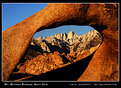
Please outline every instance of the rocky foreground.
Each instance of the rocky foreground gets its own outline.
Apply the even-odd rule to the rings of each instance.
[[[99,46],[102,41],[102,38],[100,34],[95,30],[92,30],[88,32],[88,33],[81,36],[76,35],[73,31],[70,31],[68,34],[64,33],[59,34],[59,33],[55,35],[45,38],[46,37],[40,37],[35,39],[33,38],[28,50],[26,53],[25,58],[24,56],[21,62],[20,60],[20,62],[13,72],[12,75],[20,73],[24,74],[37,75],[42,75],[40,74],[45,73],[58,68],[63,67],[78,61],[88,56],[94,52]],[[15,78],[14,80],[16,80]]]

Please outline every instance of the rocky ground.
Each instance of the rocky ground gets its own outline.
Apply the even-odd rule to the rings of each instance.
[[[10,79],[14,80],[18,80],[16,79],[12,79],[12,76],[15,75],[22,73],[20,74],[38,75],[42,75],[40,74],[45,73],[53,70],[59,68],[63,67],[78,61],[88,56],[94,52],[100,45],[102,41],[102,38],[100,34],[95,30],[92,30],[88,32],[88,33],[81,36],[79,36],[72,31],[71,30],[68,34],[64,33],[59,34],[59,33],[55,35],[45,38],[46,37],[41,37],[34,39],[33,37],[31,44],[30,44],[28,49],[25,55],[14,70],[12,74],[11,75]],[[21,77],[20,78],[21,80]]]

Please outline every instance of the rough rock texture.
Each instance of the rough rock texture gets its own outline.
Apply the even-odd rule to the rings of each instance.
[[[92,30],[87,33],[81,36],[79,37],[81,38],[76,37],[73,39],[73,43],[69,46],[70,48],[70,52],[75,52],[73,51],[81,52],[87,50],[85,49],[90,49],[91,47],[95,47],[102,42],[102,38],[100,34],[98,34],[100,33],[95,30]]]
[[[92,47],[91,49],[88,49],[82,52],[73,52],[66,55],[65,53],[60,54],[60,53],[56,51],[52,53],[40,53],[30,50],[28,52],[25,57],[25,58],[22,59],[25,61],[22,61],[17,65],[16,70],[17,70],[19,71],[15,71],[11,74],[14,74],[12,75],[21,73],[23,74],[38,75],[42,75],[40,74],[45,73],[53,70],[59,68],[63,67],[78,61],[90,55],[92,51],[92,48],[93,48],[93,53],[97,48],[98,47],[100,46],[95,46],[97,47]],[[32,53],[33,52],[35,53]]]
[[[40,37],[35,39],[34,38],[32,42],[36,44],[34,45],[36,45],[42,48],[44,53],[45,51],[49,52],[57,50],[59,52],[63,52],[61,53],[66,52],[64,53],[69,52],[67,53],[72,52],[76,52],[74,51],[81,52],[86,50],[87,49],[91,49],[89,48],[94,47],[96,46],[102,42],[102,37],[96,30],[92,30],[87,33],[81,36],[79,36],[72,31],[71,30],[68,34],[68,38],[67,36],[66,40],[63,40],[63,33],[58,34],[60,33],[53,35],[55,36],[46,37],[48,38]],[[56,47],[59,46],[57,47],[61,49],[59,49],[51,50],[54,49],[55,45]],[[58,37],[59,36],[61,37]],[[42,42],[43,41],[45,42]]]
[[[44,73],[52,70],[55,69],[59,68],[59,65],[60,67],[63,63],[62,59],[59,54],[58,52],[53,52],[55,53],[48,53],[50,54],[44,53],[43,55],[39,55],[31,60],[27,60],[21,67],[19,64],[17,68],[20,69],[17,73],[23,73],[35,75],[41,75],[39,74]]]
[[[2,32],[2,74],[3,78],[2,76],[3,81],[8,80],[10,74],[13,70],[21,58],[24,54],[35,32],[38,31],[48,28],[56,27],[62,25],[66,25],[70,24],[75,25],[88,25],[93,27],[100,32],[103,38],[103,41],[101,45],[95,53],[86,69],[82,75],[80,74],[78,81],[118,81],[119,79],[119,72],[118,53],[118,43],[119,39],[118,20],[118,4],[102,4],[104,3],[98,4],[56,4],[52,4],[52,3],[47,5],[47,7],[31,16],[26,19]]]
[[[23,61],[20,61],[18,65],[17,66],[16,70],[12,72],[13,76],[15,73],[16,75],[20,73],[26,74],[37,75],[41,75],[43,73],[47,73],[45,72],[51,71],[55,69],[60,68],[64,66],[66,66],[75,62],[81,60],[81,59],[86,57],[93,53],[99,46],[102,40],[101,37],[95,37],[100,35],[98,33],[96,30],[92,30],[92,32],[89,31],[88,33],[81,36],[79,36],[74,33],[74,32],[71,31],[67,34],[72,33],[74,34],[70,37],[72,37],[71,39],[75,40],[76,37],[77,39],[79,41],[72,42],[75,43],[70,46],[71,47],[73,46],[75,49],[72,53],[72,49],[67,46],[69,44],[65,42],[65,41],[61,39],[63,34],[64,33],[61,33],[61,37],[57,39],[56,38],[58,37],[52,36],[46,38],[40,37],[32,40],[31,44],[30,44],[26,55],[23,59]],[[82,46],[83,46],[91,45],[93,46],[82,48],[79,46],[74,46],[77,44],[79,45],[80,41]],[[56,51],[56,49],[53,51],[52,49],[56,46],[58,46],[60,49]],[[70,48],[68,50],[71,52],[66,53],[65,50],[66,52],[65,48]],[[86,38],[88,41],[83,42],[82,40],[85,40],[84,38]],[[49,52],[47,49],[44,48],[48,47],[49,48]],[[86,35],[89,37],[83,37],[82,36]],[[82,37],[82,39],[78,39],[79,38],[77,37]],[[93,41],[93,38],[95,38],[95,41]],[[80,51],[79,52],[77,48],[79,48]],[[91,44],[93,43],[96,45],[93,45]],[[40,51],[40,49],[41,49],[43,50]],[[95,34],[92,33],[94,32]],[[92,35],[90,36],[87,35]],[[57,35],[59,35],[58,33]],[[38,48],[39,50],[37,50]],[[75,35],[77,36],[74,36]],[[65,47],[64,46],[65,44]],[[62,51],[64,52],[61,52]]]
[[[63,35],[63,40],[66,40],[67,36],[67,34],[65,32]]]
[[[65,67],[81,60],[88,56],[98,48],[100,44],[98,46],[94,47],[93,47],[90,49],[88,49],[82,52],[76,52],[68,53],[67,55],[64,53],[60,54],[60,53],[56,51],[52,53],[42,53],[44,54],[37,52],[36,52],[30,49],[29,50],[24,58],[22,60],[24,61],[20,61],[20,62],[14,70],[11,75],[9,80],[19,81],[33,77],[31,75],[40,75],[40,76],[44,73],[51,72],[49,71],[57,70],[59,68]],[[26,77],[26,75],[30,75],[29,76]],[[18,74],[23,74],[23,76],[21,75]]]
[[[44,39],[41,37],[38,39],[40,40],[35,40],[33,39],[32,43],[33,41],[34,45],[41,47],[41,48],[43,51],[44,52],[50,52],[50,49],[47,42],[43,40],[40,39],[40,38]]]
[[[68,34],[68,39],[72,39],[74,35],[74,32],[72,31],[71,30]]]

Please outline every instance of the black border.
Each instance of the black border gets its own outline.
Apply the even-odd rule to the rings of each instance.
[[[87,81],[83,82],[78,81],[80,82],[72,82],[74,81],[70,82],[21,82],[23,81],[17,82],[13,82],[5,81],[7,82],[2,82],[2,80],[0,80],[0,85],[6,87],[10,87],[8,88],[13,87],[19,86],[18,87],[20,86],[29,87],[29,86],[32,87],[38,87],[34,85],[35,83],[39,85],[37,86],[44,87],[53,86],[57,86],[61,87],[62,86],[66,86],[66,88],[75,87],[73,88],[78,87],[89,88],[87,87],[92,88],[120,88],[120,78],[119,76],[119,81],[117,82],[112,82],[114,81],[110,82],[100,82],[102,81],[96,82],[98,81],[94,82],[85,82]],[[43,0],[41,0],[41,2],[36,1],[32,2],[24,2],[26,1],[22,2],[24,1],[17,2],[10,0],[12,1],[2,0],[1,5],[0,3],[1,7],[0,5],[1,9],[1,30],[2,28],[2,3],[119,3],[119,10],[120,8],[120,4],[119,0],[96,0],[98,1],[93,0],[89,1],[87,0],[77,1],[73,0],[69,0],[68,2],[64,0],[61,0],[58,2]],[[120,57],[120,39],[119,40],[119,59]],[[120,32],[120,19],[119,21],[119,34]],[[1,44],[2,42],[2,29],[1,31]],[[1,59],[2,57],[2,48],[1,49]],[[120,17],[120,9],[119,11],[119,19]],[[22,85],[24,84],[30,84],[28,85]],[[1,62],[2,64],[2,59]],[[120,68],[120,63],[119,66]],[[120,76],[120,71],[119,74]],[[119,36],[120,37],[120,33]],[[2,43],[1,46],[2,47]],[[1,76],[1,72],[0,74]],[[1,66],[2,68],[2,65]]]

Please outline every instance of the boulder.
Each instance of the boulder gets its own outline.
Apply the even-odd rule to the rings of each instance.
[[[53,52],[55,53],[48,53],[50,54],[44,53],[42,56],[42,54],[37,56],[37,57],[34,58],[30,60],[26,60],[23,64],[21,67],[20,64],[16,67],[20,70],[19,71],[15,73],[17,74],[18,73],[24,73],[34,75],[39,75],[43,73],[45,73],[52,70],[56,69],[60,67],[64,64],[61,57],[60,56],[58,52]]]

